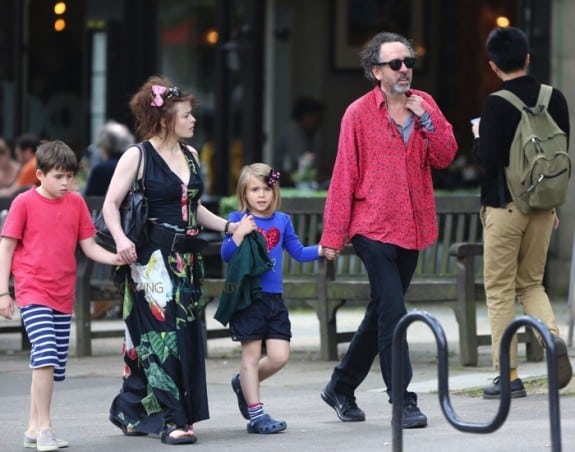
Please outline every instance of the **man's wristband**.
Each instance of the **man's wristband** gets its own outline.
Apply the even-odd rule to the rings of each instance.
[[[225,224],[224,229],[224,234],[229,234],[229,227],[231,223],[232,222],[228,220]]]
[[[9,292],[2,292],[1,294],[0,292],[0,297],[2,297],[8,295],[10,296],[12,294]]]

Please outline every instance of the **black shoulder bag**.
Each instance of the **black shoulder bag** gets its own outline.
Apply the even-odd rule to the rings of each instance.
[[[122,228],[127,237],[139,248],[147,243],[147,237],[148,233],[147,229],[148,207],[144,191],[145,169],[142,179],[138,181],[138,175],[142,160],[144,150],[141,142],[136,144],[140,152],[139,159],[134,179],[131,188],[122,202],[119,211]],[[96,243],[108,250],[115,253],[116,249],[115,242],[104,220],[101,210],[94,221],[97,232],[95,238]]]

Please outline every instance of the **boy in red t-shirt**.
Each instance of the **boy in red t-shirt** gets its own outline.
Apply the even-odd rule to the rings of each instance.
[[[66,447],[68,443],[56,438],[52,429],[50,410],[54,381],[64,381],[68,349],[70,327],[74,304],[76,265],[75,253],[78,244],[87,257],[101,263],[112,265],[127,264],[117,255],[107,251],[94,242],[95,231],[90,213],[84,200],[79,194],[70,191],[78,165],[74,152],[62,141],[50,141],[40,145],[36,153],[37,167],[36,173],[41,185],[20,194],[13,200],[3,228],[0,243],[0,316],[10,319],[14,311],[14,304],[9,289],[10,274],[14,277],[15,298],[28,336],[32,345],[30,364],[32,371],[30,418],[24,437],[24,446],[44,451],[56,450],[60,447]]]

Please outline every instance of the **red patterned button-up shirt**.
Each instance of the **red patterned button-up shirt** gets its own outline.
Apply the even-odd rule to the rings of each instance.
[[[324,210],[324,224],[320,245],[341,250],[348,240],[359,234],[371,239],[409,249],[422,250],[437,239],[436,213],[431,168],[445,168],[452,162],[457,150],[457,145],[451,126],[429,94],[416,90],[411,91],[424,99],[424,107],[429,114],[433,125],[433,130],[426,130],[417,118],[408,141],[404,143],[400,131],[388,112],[384,96],[380,88],[376,87],[350,105],[342,117],[337,155]]]

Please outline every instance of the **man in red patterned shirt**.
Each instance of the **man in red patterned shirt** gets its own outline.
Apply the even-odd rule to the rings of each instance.
[[[411,90],[415,53],[408,39],[395,33],[384,32],[374,36],[362,52],[361,60],[365,75],[375,86],[371,91],[354,101],[346,110],[341,122],[338,151],[324,211],[324,229],[320,243],[325,249],[326,257],[334,258],[349,240],[367,270],[371,291],[371,299],[367,306],[363,320],[355,334],[343,359],[334,369],[330,381],[321,393],[322,399],[333,408],[342,421],[365,421],[365,414],[356,404],[354,393],[368,373],[378,353],[381,371],[391,403],[392,347],[394,327],[406,313],[404,298],[417,264],[419,251],[436,241],[438,232],[431,169],[448,167],[456,154],[457,144],[450,125],[431,96],[423,91]],[[417,407],[417,395],[406,390],[413,375],[407,345],[404,343],[404,428],[426,427],[428,418]]]

